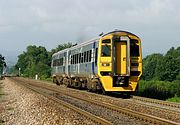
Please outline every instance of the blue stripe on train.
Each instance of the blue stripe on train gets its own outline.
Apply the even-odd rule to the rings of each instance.
[[[95,74],[94,69],[95,69],[94,65],[95,67],[94,62],[94,61],[93,59],[92,66],[92,72],[94,76]],[[94,56],[95,59],[95,41],[93,44]]]

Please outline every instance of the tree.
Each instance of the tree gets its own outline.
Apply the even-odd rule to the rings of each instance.
[[[143,60],[143,79],[146,80],[155,80],[170,81],[178,80],[180,76],[180,48],[179,46],[176,50],[173,46],[164,56],[161,54],[153,54],[149,55],[145,58]]]
[[[143,79],[147,80],[151,80],[156,78],[157,79],[156,77],[157,73],[156,74],[157,68],[157,66],[160,65],[161,59],[162,61],[163,55],[161,54],[154,54],[150,55],[143,59]]]
[[[0,74],[2,74],[3,68],[6,67],[5,59],[0,53]]]
[[[34,45],[31,45],[27,47],[27,51],[25,52],[24,52],[18,56],[18,61],[16,65],[16,69],[21,68],[21,73],[25,75],[26,76],[30,77],[34,77],[37,73],[39,76],[39,77],[43,77],[45,78],[50,76],[50,58],[48,52],[45,48],[45,47],[40,46],[38,47]]]
[[[164,57],[163,62],[162,60],[163,65],[160,65],[162,66],[158,69],[161,71],[160,80],[167,81],[171,81],[169,82],[176,80],[177,77],[180,72],[180,47],[176,49],[175,50],[173,46],[166,54]]]

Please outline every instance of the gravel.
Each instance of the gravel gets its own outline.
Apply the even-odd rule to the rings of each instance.
[[[55,94],[57,98],[58,98],[73,105],[75,105],[75,106],[87,111],[95,115],[103,118],[109,121],[115,125],[139,125],[148,124],[142,121],[139,121],[135,119],[131,118],[126,115],[119,113],[115,111],[113,111],[109,109],[104,108],[104,107],[93,104],[85,101],[79,100],[74,98],[59,94]]]
[[[104,102],[116,105],[122,107],[123,107],[136,111],[148,114],[153,116],[160,117],[165,119],[172,120],[172,121],[180,123],[180,117],[179,112],[175,112],[174,110],[168,111],[167,111],[163,108],[161,107],[163,106],[159,107],[153,108],[151,104],[150,106],[151,103],[148,104],[150,105],[138,103],[134,101],[129,101],[124,99],[111,97],[107,96],[98,95],[98,94],[89,93],[85,91],[84,91],[81,93],[80,91],[71,89],[66,89],[66,91],[68,91],[74,94],[75,95],[83,96],[83,97]],[[59,87],[59,89],[63,89],[64,91],[64,88],[63,87]],[[169,107],[169,109],[174,109],[171,107]]]
[[[13,125],[63,125],[90,124],[88,125],[96,124],[94,123],[83,116],[51,100],[24,87],[7,79],[3,80],[1,85],[5,94],[0,99],[0,124]]]

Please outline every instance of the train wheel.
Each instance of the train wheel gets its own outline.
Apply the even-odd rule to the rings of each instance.
[[[60,83],[56,80],[55,84],[56,82],[56,85],[60,86]]]
[[[87,89],[87,85],[85,81],[84,80],[81,84],[82,89]]]
[[[58,82],[55,80],[57,79],[53,77],[53,83],[54,83]]]
[[[97,91],[97,86],[98,86],[96,81],[93,81],[92,84],[92,91],[95,92]]]
[[[68,84],[68,79],[66,78],[63,79],[63,83],[67,88],[68,86],[69,82]]]
[[[74,81],[71,77],[69,80],[69,87],[73,87],[73,81]]]
[[[97,85],[98,87],[97,81],[92,80],[87,83],[87,87],[89,91],[93,91],[93,92],[97,91]]]
[[[60,77],[56,77],[56,85],[60,85]]]
[[[82,84],[79,78],[77,76],[75,80],[76,84],[76,86],[79,90],[82,86]]]

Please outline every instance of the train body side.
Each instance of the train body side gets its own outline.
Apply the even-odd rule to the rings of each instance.
[[[97,64],[95,67],[95,57],[96,59],[95,55],[96,51],[95,53],[98,44],[98,40],[93,40],[84,45],[75,46],[74,48],[70,48],[69,50],[69,54],[68,56],[69,60],[68,67],[68,76],[73,77],[77,77],[82,78],[80,77],[87,78],[93,78],[96,73],[97,75]]]
[[[68,80],[68,82],[72,82],[73,79],[78,78],[82,80],[80,81],[88,81],[89,78],[95,78],[93,77],[97,76],[97,59],[98,43],[99,39],[96,39],[92,40],[82,44],[74,46],[74,47],[67,49],[64,50],[54,54],[52,57],[52,63],[51,68],[52,66],[52,71],[53,81],[57,83],[58,84],[63,84],[63,78],[67,78]],[[65,82],[67,82],[66,80]],[[56,61],[57,60],[59,61]]]

